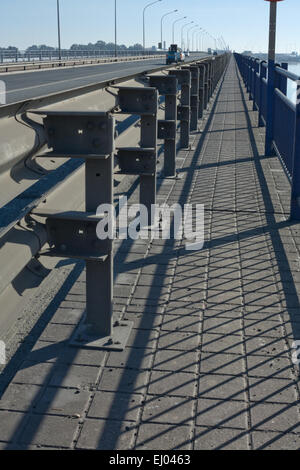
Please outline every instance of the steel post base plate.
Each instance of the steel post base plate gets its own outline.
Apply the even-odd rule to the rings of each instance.
[[[90,327],[82,321],[79,325],[72,337],[69,343],[70,346],[85,349],[105,350],[116,351],[122,351],[124,350],[129,338],[129,336],[133,327],[133,322],[123,321],[117,322],[117,325],[113,327],[113,332],[111,336],[101,337],[90,332]]]
[[[171,180],[175,180],[182,179],[183,175],[183,173],[176,173],[176,175],[171,175],[173,176],[167,175],[165,175],[164,172],[161,172],[157,177],[157,179]]]

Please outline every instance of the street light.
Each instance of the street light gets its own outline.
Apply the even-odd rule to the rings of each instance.
[[[196,29],[192,34],[192,51],[194,51],[194,42],[195,34],[199,34],[199,31],[202,29],[200,28],[201,29]],[[197,47],[196,48],[197,50]]]
[[[205,32],[206,31],[202,29],[204,28],[200,28],[200,30],[198,40],[199,51],[202,52],[204,51],[203,46],[203,39]]]
[[[162,1],[163,0],[157,0],[155,1],[150,3],[145,6],[143,10],[143,48],[145,51],[145,15],[146,9],[155,4]]]
[[[274,103],[275,73],[275,65],[276,39],[277,17],[277,2],[282,0],[266,0],[270,2],[269,32],[268,64],[268,71],[267,94],[267,114],[266,125],[265,148],[265,155],[271,155],[273,148],[273,132],[274,110]],[[293,187],[292,194],[292,202],[293,200],[293,196],[295,193]]]
[[[191,30],[197,27],[199,27],[199,25],[197,24],[193,26],[187,30],[187,51],[190,51],[190,43],[189,34]]]
[[[200,51],[203,52],[204,52],[205,48],[204,45],[205,35],[207,34],[206,30],[202,29],[202,30],[199,37],[200,45]]]
[[[183,48],[184,43],[183,32],[184,28],[189,25],[194,23],[194,21],[191,21],[191,22],[184,24],[181,29],[181,49],[184,50],[184,46]]]
[[[58,35],[58,42],[59,58],[60,62],[62,60],[61,47],[61,41],[60,24],[60,7],[59,0],[57,0],[57,17]]]
[[[174,45],[175,42],[175,24],[187,18],[187,16],[180,18],[174,21],[172,27],[172,41]]]
[[[168,16],[177,12],[178,12],[177,8],[176,10],[173,10],[163,15],[161,19],[161,49],[163,49],[163,22],[164,18]]]

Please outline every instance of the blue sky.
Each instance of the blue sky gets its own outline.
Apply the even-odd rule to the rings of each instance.
[[[268,32],[269,2],[262,0],[163,0],[147,10],[147,31],[146,42],[147,46],[157,44],[160,38],[160,19],[163,14],[174,9],[179,9],[177,15],[166,17],[165,26],[165,38],[169,44],[171,40],[171,27],[172,21],[181,16],[186,16],[217,37],[223,36],[226,42],[230,44],[231,48],[240,51],[244,50],[267,51]],[[56,0],[0,0],[1,9],[0,14],[1,21],[0,38],[0,46],[17,45],[21,50],[32,44],[44,44],[56,46],[57,42],[56,23]],[[60,0],[61,10],[62,46],[67,47],[74,43],[82,43],[95,42],[100,39],[109,42],[114,40],[114,0]],[[299,28],[300,6],[300,0],[285,0],[278,3],[278,31],[277,52],[284,52],[292,50],[300,50]],[[118,43],[131,44],[142,43],[142,8],[151,0],[118,0]]]

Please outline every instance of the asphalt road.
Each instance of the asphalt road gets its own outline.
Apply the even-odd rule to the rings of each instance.
[[[4,81],[6,85],[6,100],[7,104],[13,103],[54,93],[115,78],[120,78],[135,73],[141,72],[165,65],[165,59],[153,59],[147,60],[121,63],[116,63],[86,66],[69,67],[61,69],[46,69],[42,71],[35,71],[21,72],[10,74],[8,73],[0,75],[0,80]],[[186,60],[186,62],[207,56],[199,53],[192,56]]]

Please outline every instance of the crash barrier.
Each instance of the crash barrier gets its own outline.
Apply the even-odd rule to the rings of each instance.
[[[300,98],[300,77],[288,71],[288,63],[277,64],[238,54],[234,55],[251,101],[253,99],[253,110],[258,110],[258,123],[260,127],[266,126],[265,155],[277,154],[291,183],[291,202],[290,217],[294,220],[300,220]],[[288,79],[297,83],[297,103],[290,100],[287,95],[287,83]]]
[[[39,247],[30,249],[31,258],[37,254],[51,257],[82,259],[86,264],[86,313],[71,340],[71,345],[83,348],[109,349],[118,351],[124,349],[132,327],[130,322],[113,322],[112,310],[113,298],[113,240],[97,238],[97,227],[100,221],[105,222],[105,214],[96,212],[101,203],[112,207],[114,200],[113,193],[115,173],[139,176],[140,203],[145,205],[151,215],[151,207],[156,201],[157,165],[157,139],[164,139],[165,157],[163,177],[176,178],[176,141],[177,121],[180,122],[180,148],[190,148],[190,132],[198,128],[198,119],[209,105],[212,96],[226,68],[230,57],[228,54],[194,62],[187,66],[168,69],[168,74],[154,73],[143,76],[142,85],[123,86],[118,83],[109,83],[107,98],[114,101],[114,106],[106,106],[106,111],[81,110],[69,110],[64,102],[62,108],[27,109],[26,114],[42,119],[38,125],[31,116],[31,121],[39,126],[39,133],[43,132],[48,150],[41,155],[46,160],[65,158],[84,160],[85,184],[85,212],[74,210],[60,211],[59,197],[56,199],[57,209],[47,209],[45,202],[37,203],[26,217],[22,227],[33,233],[38,230]],[[116,124],[123,116],[138,118],[139,128],[138,145],[128,146],[121,145],[116,130]],[[165,119],[159,119],[159,105],[163,101]],[[154,222],[149,215],[148,226]]]

